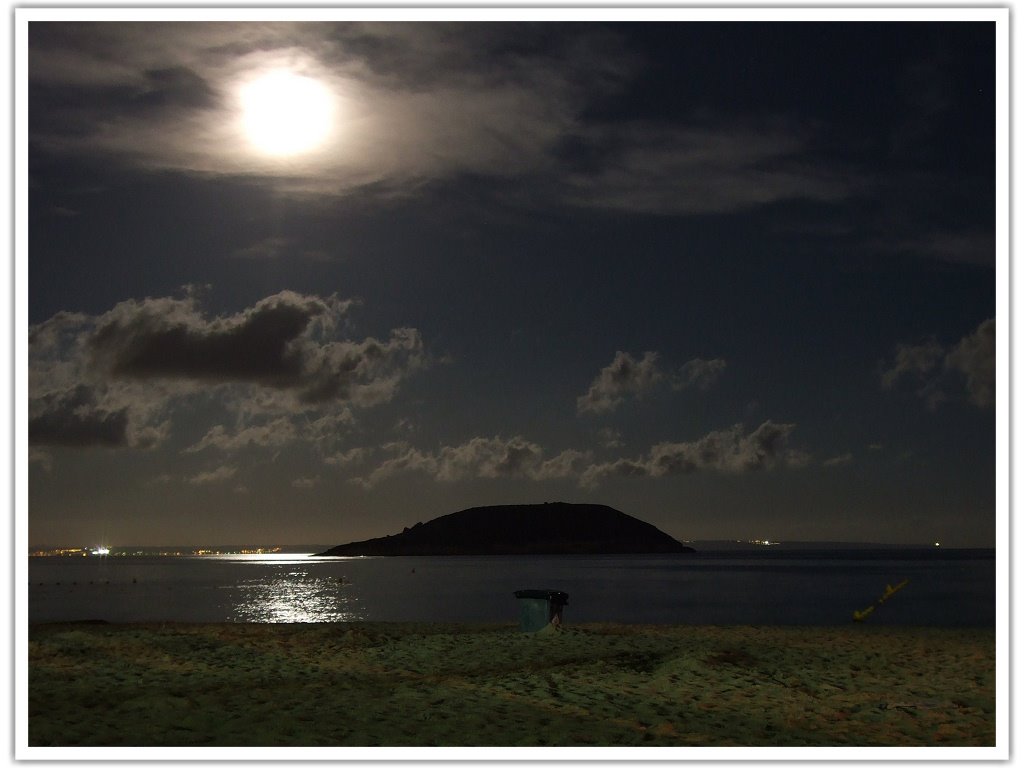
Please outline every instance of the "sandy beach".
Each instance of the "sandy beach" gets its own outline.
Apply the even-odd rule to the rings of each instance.
[[[29,744],[35,746],[758,746],[992,746],[995,742],[995,642],[993,630],[877,627],[739,627],[580,625],[528,636],[511,625],[397,624],[80,624],[32,625],[29,648]]]

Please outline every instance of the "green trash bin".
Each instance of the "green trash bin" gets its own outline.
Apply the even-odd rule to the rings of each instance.
[[[568,593],[554,590],[520,590],[513,593],[519,602],[520,612],[520,629],[524,632],[538,632],[553,623],[560,625],[562,621],[562,614],[563,608],[568,602]]]

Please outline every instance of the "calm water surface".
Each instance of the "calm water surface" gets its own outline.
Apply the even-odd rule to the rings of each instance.
[[[182,557],[30,558],[28,593],[30,622],[68,620],[230,622],[433,621],[517,621],[518,607],[512,592],[519,589],[550,588],[570,593],[565,622],[611,621],[628,623],[818,625],[850,624],[853,612],[875,603],[889,583],[910,582],[869,617],[872,625],[995,626],[995,559],[992,550],[918,550],[782,551],[769,548],[752,552],[702,552],[692,555],[659,556],[312,558],[304,554]]]

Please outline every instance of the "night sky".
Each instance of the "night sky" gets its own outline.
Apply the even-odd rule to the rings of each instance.
[[[995,546],[996,107],[994,22],[312,23],[33,23],[29,24],[29,537],[32,545],[333,544],[385,534],[473,505],[559,501],[606,503],[682,539],[755,538]]]

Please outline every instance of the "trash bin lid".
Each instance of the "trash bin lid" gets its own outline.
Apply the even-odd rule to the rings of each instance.
[[[514,593],[516,598],[523,599],[542,599],[561,604],[567,604],[569,596],[565,592],[553,590],[519,590]]]

